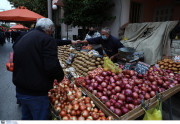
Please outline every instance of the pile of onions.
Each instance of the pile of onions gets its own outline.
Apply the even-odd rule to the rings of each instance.
[[[54,88],[49,91],[48,94],[50,100],[54,107],[54,108],[59,114],[63,121],[64,120],[113,120],[113,118],[111,116],[107,117],[105,117],[105,115],[102,111],[97,109],[94,104],[89,97],[82,96],[82,92],[80,88],[77,88],[75,84],[70,83],[65,77],[62,82],[58,84],[56,80],[54,82]]]
[[[86,88],[96,96],[113,112],[120,116],[126,113],[135,108],[140,104],[142,99],[148,100],[156,95],[156,91],[160,93],[179,84],[180,82],[180,74],[173,74],[172,72],[168,71],[164,71],[160,69],[158,69],[154,66],[155,67],[152,67],[147,71],[145,75],[139,74],[133,70],[126,70],[122,73],[118,75],[115,74],[110,71],[104,71],[100,74],[93,77],[87,76],[86,79]],[[173,80],[170,79],[170,77],[173,77]]]

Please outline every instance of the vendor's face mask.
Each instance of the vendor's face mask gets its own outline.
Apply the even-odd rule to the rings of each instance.
[[[102,35],[102,39],[104,40],[108,40],[107,39],[106,35]]]

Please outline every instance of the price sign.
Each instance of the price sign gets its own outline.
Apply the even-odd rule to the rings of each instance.
[[[174,59],[175,62],[180,62],[180,54],[179,56],[175,56]]]
[[[136,65],[134,70],[138,73],[145,74],[148,69],[149,69],[150,65],[147,64],[139,61]]]
[[[131,70],[133,66],[135,63],[126,63],[124,66],[123,70],[128,70],[126,69]]]
[[[67,77],[70,81],[73,76],[72,76],[70,72],[67,76]]]
[[[72,63],[75,56],[75,54],[74,53],[70,53],[70,55],[67,60],[66,63],[70,65],[72,64],[70,63]]]

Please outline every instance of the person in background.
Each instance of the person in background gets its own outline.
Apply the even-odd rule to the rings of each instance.
[[[20,101],[21,105],[22,116],[22,120],[48,120],[49,104],[48,92],[53,86],[53,82],[55,78],[59,83],[64,77],[64,73],[57,57],[57,41],[51,36],[53,32],[54,24],[50,19],[46,18],[42,18],[37,21],[35,29],[26,34],[19,39],[13,47],[14,53],[13,60],[14,64],[13,77],[13,82],[16,87],[16,98]]]
[[[6,39],[9,43],[10,41],[10,33],[7,29],[5,33]]]
[[[3,46],[5,42],[5,37],[4,32],[1,28],[0,31],[0,44]]]
[[[97,44],[101,44],[103,49],[106,53],[108,57],[112,60],[118,55],[118,49],[122,47],[124,47],[124,46],[120,41],[120,40],[111,35],[111,32],[109,28],[107,27],[103,28],[101,30],[101,36],[99,37],[87,39],[83,41],[80,42],[82,43]]]
[[[89,31],[86,35],[85,40],[91,38],[95,38],[101,36],[101,34],[97,31],[96,31],[94,27],[91,26],[89,29]]]

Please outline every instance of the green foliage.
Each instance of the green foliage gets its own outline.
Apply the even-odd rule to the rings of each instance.
[[[109,0],[63,0],[64,5],[63,10],[64,8],[64,17],[62,21],[66,24],[70,25],[71,24],[74,26],[80,26],[84,27],[95,26],[101,25],[103,22],[108,21],[114,18],[116,18],[109,13],[108,14],[109,10],[115,5]]]
[[[30,10],[35,12],[43,16],[47,17],[47,12],[48,14],[47,7],[47,0],[7,0],[13,5],[15,6],[13,7],[23,6]]]

